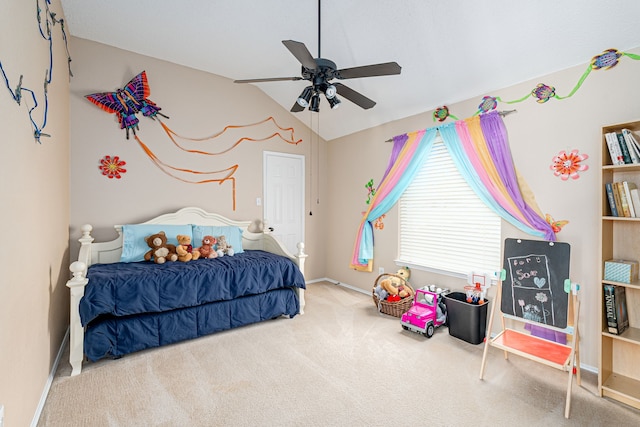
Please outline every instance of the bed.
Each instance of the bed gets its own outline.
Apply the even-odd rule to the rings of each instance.
[[[157,347],[283,316],[292,317],[304,313],[304,264],[306,257],[303,242],[297,245],[297,254],[292,254],[268,231],[249,231],[252,221],[237,221],[194,207],[186,207],[175,212],[161,215],[142,223],[115,226],[118,236],[115,240],[94,243],[91,225],[82,225],[78,260],[69,265],[72,276],[67,285],[70,289],[70,362],[73,376],[80,374],[84,360],[95,361],[104,358],[117,358],[144,349]],[[144,260],[142,251],[149,250],[143,236],[164,231],[169,239],[179,233],[191,233],[193,247],[199,247],[203,235],[225,235],[235,252],[232,256],[159,264]]]

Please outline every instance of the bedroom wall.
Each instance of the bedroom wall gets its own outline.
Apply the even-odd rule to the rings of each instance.
[[[81,225],[87,223],[93,226],[95,240],[109,240],[117,237],[112,225],[140,222],[185,206],[197,206],[238,220],[262,218],[262,206],[257,206],[255,198],[263,198],[263,151],[269,151],[304,155],[306,160],[306,213],[313,207],[313,216],[306,215],[305,231],[306,251],[309,255],[306,272],[307,280],[324,277],[324,250],[319,238],[327,206],[315,204],[317,195],[326,192],[325,184],[309,173],[326,168],[326,144],[308,129],[311,112],[302,112],[295,118],[252,85],[235,84],[229,79],[78,38],[71,38],[71,47],[74,57],[74,77],[71,82],[71,253],[76,256]],[[199,184],[187,183],[179,179],[198,180],[203,178],[165,168],[173,177],[164,172],[153,162],[133,136],[127,140],[114,115],[107,113],[88,101],[84,96],[92,93],[115,91],[143,70],[147,73],[150,90],[149,99],[157,104],[170,119],[162,119],[171,129],[186,137],[197,138],[215,135],[227,126],[257,123],[271,116],[283,128],[293,127],[295,140],[302,139],[296,146],[276,137],[263,142],[245,141],[225,154],[210,156],[183,152],[170,140],[158,122],[141,116],[137,136],[166,165],[200,171],[212,171],[224,169],[236,164],[236,207],[233,211],[232,182]],[[205,151],[220,151],[228,148],[241,137],[263,138],[277,132],[286,133],[271,124],[230,130],[218,138],[199,143],[176,139],[178,143],[190,149]],[[121,179],[107,179],[98,171],[99,162],[105,155],[118,156],[127,163]]]
[[[29,93],[23,89],[21,104],[17,104],[6,87],[0,88],[0,156],[2,163],[0,170],[0,197],[3,212],[0,229],[3,239],[0,261],[1,280],[0,285],[0,405],[4,405],[4,426],[26,426],[31,423],[68,324],[68,290],[65,285],[68,276],[69,162],[69,77],[67,69],[67,57],[59,24],[52,27],[53,57],[53,80],[48,86],[48,113],[44,132],[52,136],[41,138],[41,144],[35,142],[28,111],[34,104]],[[34,121],[41,127],[44,116],[44,96],[43,79],[49,66],[49,43],[40,35],[34,2],[4,1],[0,15],[0,61],[14,92],[23,74],[22,87],[33,90],[39,105],[33,112]],[[50,9],[59,20],[64,17],[59,0],[52,0]],[[39,3],[44,12],[44,2]]]
[[[542,212],[551,214],[555,219],[571,221],[558,235],[558,239],[571,245],[571,279],[581,285],[582,308],[580,325],[582,336],[581,363],[597,368],[599,321],[601,313],[598,297],[598,265],[600,194],[600,174],[601,126],[640,119],[640,85],[638,81],[640,63],[624,56],[615,68],[591,72],[580,89],[570,98],[562,100],[552,99],[542,105],[532,98],[512,105],[499,103],[499,110],[518,110],[504,118],[515,163],[534,193]],[[369,293],[381,267],[394,272],[398,267],[394,262],[397,252],[397,209],[393,208],[384,219],[385,229],[375,232],[374,272],[370,273],[357,272],[348,268],[356,232],[367,199],[363,185],[372,178],[377,186],[386,167],[393,144],[383,142],[396,135],[435,126],[431,110],[424,114],[397,121],[329,142],[329,163],[333,172],[328,184],[331,189],[328,222],[334,225],[327,231],[327,237],[335,243],[327,254],[327,276]],[[558,95],[565,96],[572,90],[587,68],[591,58],[585,58],[585,63],[566,70],[459,102],[444,98],[441,103],[449,107],[451,114],[463,118],[474,115],[484,95],[498,96],[505,101],[522,98],[540,83],[554,86]],[[580,179],[566,181],[554,176],[550,168],[552,158],[562,150],[574,150],[588,155],[589,170],[580,173]],[[419,287],[430,282],[459,291],[466,283],[462,280],[413,269],[411,283]],[[503,237],[529,237],[506,223],[503,227]],[[352,168],[354,158],[358,158],[358,168]],[[629,51],[638,54],[640,50],[636,48]],[[612,46],[601,46],[604,51]]]

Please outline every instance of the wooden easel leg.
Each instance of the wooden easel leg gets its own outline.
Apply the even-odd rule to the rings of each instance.
[[[579,359],[579,332],[578,327],[580,303],[575,294],[572,298],[574,313],[574,328],[572,348],[569,367],[567,393],[565,407],[565,418],[569,418],[571,398],[574,370],[576,368],[576,380],[579,386],[581,382]]]
[[[501,326],[503,331],[504,331],[506,327],[505,320],[504,316],[501,316]],[[509,356],[509,352],[505,350],[504,352],[503,350],[503,355],[505,360],[508,360]]]
[[[579,349],[578,350],[579,344],[579,335],[577,332],[577,327],[576,329],[576,333],[575,337],[576,341],[575,365],[576,373],[576,379],[577,385],[581,386],[581,370],[580,366]]]
[[[500,305],[501,293],[501,285],[500,281],[497,285],[497,289],[496,296],[493,303],[488,324],[486,328],[486,332],[484,342],[484,346],[482,362],[481,367],[479,379],[483,379],[488,349],[490,345],[492,328],[494,317],[496,311]]]
[[[579,358],[580,350],[580,335],[578,327],[580,302],[574,294],[574,306],[576,310],[574,324],[574,335],[575,345],[574,349],[575,353],[575,359],[576,379],[577,385],[581,386],[581,379],[580,356]]]
[[[574,366],[573,359],[572,357],[572,362],[570,363],[568,375],[568,379],[567,392],[565,406],[565,412],[564,416],[568,419],[569,417],[571,401],[572,388],[573,378],[573,370]]]

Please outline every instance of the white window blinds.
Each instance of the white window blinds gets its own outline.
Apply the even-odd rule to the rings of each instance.
[[[402,196],[399,202],[399,263],[457,276],[465,276],[470,272],[496,272],[500,269],[501,227],[501,218],[481,201],[459,173],[440,137],[438,137],[418,174]]]

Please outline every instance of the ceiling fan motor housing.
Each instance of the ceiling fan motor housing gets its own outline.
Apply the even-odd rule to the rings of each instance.
[[[310,69],[303,66],[302,69],[302,76],[304,80],[309,80],[312,84],[315,92],[325,93],[326,89],[330,86],[329,81],[337,77],[337,69],[336,65],[333,61],[323,58],[316,58],[315,61],[317,65],[315,69]]]

